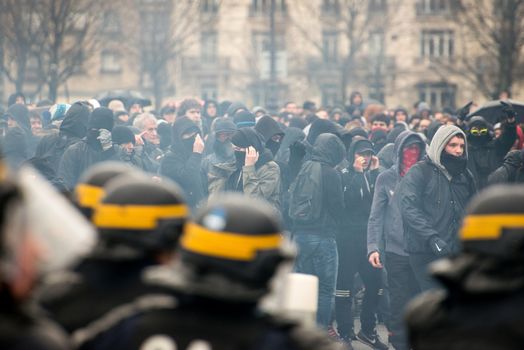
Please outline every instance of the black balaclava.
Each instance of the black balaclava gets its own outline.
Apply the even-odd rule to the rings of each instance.
[[[193,147],[195,139],[200,130],[197,124],[192,121],[187,117],[178,117],[173,124],[172,129],[172,144],[171,148],[174,153],[182,155],[183,158],[187,158],[191,155],[193,151]],[[182,135],[186,135],[195,131],[195,135],[192,137],[185,140]]]
[[[467,162],[466,154],[465,153],[461,156],[457,157],[448,153],[444,150],[441,155],[441,163],[446,169],[452,177],[458,176],[466,170]]]
[[[468,141],[473,145],[478,146],[482,146],[488,144],[492,140],[491,127],[483,117],[476,116],[471,118],[468,124],[468,130],[469,128],[468,137]],[[481,129],[488,129],[488,133],[485,135],[480,135],[476,136],[471,133],[471,129],[475,127]]]

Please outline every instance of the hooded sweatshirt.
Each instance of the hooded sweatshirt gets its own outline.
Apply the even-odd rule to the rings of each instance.
[[[280,124],[268,115],[264,115],[266,116],[261,117],[255,126],[255,130],[256,130],[263,136],[266,148],[270,150],[275,157],[282,143],[273,141],[272,138],[277,135],[284,136],[284,132],[281,127]]]
[[[441,161],[441,156],[448,142],[455,136],[464,134],[457,126],[445,125],[438,129],[434,136],[427,152],[428,156],[422,161],[413,166],[400,182],[395,197],[399,202],[404,227],[406,251],[411,254],[433,254],[429,245],[432,238],[437,237],[445,241],[452,253],[458,251],[459,245],[457,233],[468,202],[476,191],[476,186],[473,178],[469,172],[465,171],[453,178]],[[467,158],[467,148],[465,148],[465,155]]]
[[[341,231],[341,224],[345,214],[342,182],[340,175],[334,168],[343,160],[345,153],[345,147],[341,140],[335,135],[325,133],[318,136],[313,146],[312,151],[311,161],[320,163],[322,174],[322,201],[320,219],[315,223],[302,224],[298,222],[294,222],[292,232],[295,234],[313,234],[331,238],[335,238]]]
[[[186,117],[180,117],[175,120],[172,129],[172,143],[170,150],[162,160],[159,169],[160,174],[176,182],[184,192],[188,204],[191,208],[195,208],[204,198],[204,182],[201,176],[201,168],[202,154],[193,152],[193,146],[196,136],[200,131],[198,125]],[[183,136],[192,133],[196,134],[192,137],[184,140]]]
[[[380,174],[377,178],[371,211],[368,223],[367,238],[367,247],[368,255],[375,251],[384,251],[407,257],[404,244],[404,233],[401,214],[398,202],[393,199],[399,182],[401,179],[401,168],[403,151],[407,145],[417,144],[421,151],[419,156],[419,160],[423,158],[425,154],[425,142],[419,134],[411,131],[404,131],[399,135],[394,144],[394,165],[390,168]]]

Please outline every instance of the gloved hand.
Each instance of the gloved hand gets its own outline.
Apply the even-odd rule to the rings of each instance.
[[[103,151],[107,151],[108,150],[112,147],[112,137],[111,132],[105,129],[100,129],[99,132],[99,136],[96,138],[99,140],[102,147]]]
[[[431,237],[430,242],[430,247],[434,254],[438,256],[445,256],[449,254],[449,248],[446,242],[439,237],[435,235],[435,236]]]
[[[469,102],[458,110],[457,109],[457,114],[459,120],[464,121],[466,117],[470,112],[470,108],[473,103],[473,101],[469,101]]]
[[[503,101],[500,101],[501,105],[503,106],[502,109],[507,119],[507,121],[511,123],[514,122],[517,115],[517,114],[512,105],[511,104],[511,103]]]

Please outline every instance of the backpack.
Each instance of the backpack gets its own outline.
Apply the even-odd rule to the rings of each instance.
[[[306,161],[302,166],[296,178],[289,188],[289,216],[293,221],[304,222],[313,222],[320,219],[322,204],[322,170],[320,162]]]

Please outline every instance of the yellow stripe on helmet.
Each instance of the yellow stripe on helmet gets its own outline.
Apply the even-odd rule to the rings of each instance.
[[[134,229],[145,230],[154,229],[157,225],[159,220],[164,219],[182,219],[188,216],[189,210],[186,205],[158,205],[154,206],[142,205],[123,205],[101,204],[96,209],[93,220],[94,224],[99,228],[116,229]]]
[[[263,235],[249,236],[236,233],[212,231],[194,223],[187,223],[181,241],[181,246],[188,251],[208,256],[233,260],[246,261],[250,261],[254,259],[258,251],[263,250],[279,249],[282,241],[282,237],[279,233]]]
[[[94,208],[100,201],[104,194],[103,188],[95,186],[84,184],[79,184],[75,189],[77,201],[81,207]]]
[[[498,239],[501,235],[503,229],[524,229],[524,214],[495,214],[493,215],[476,215],[466,216],[463,226],[460,233],[461,240],[491,240]]]

